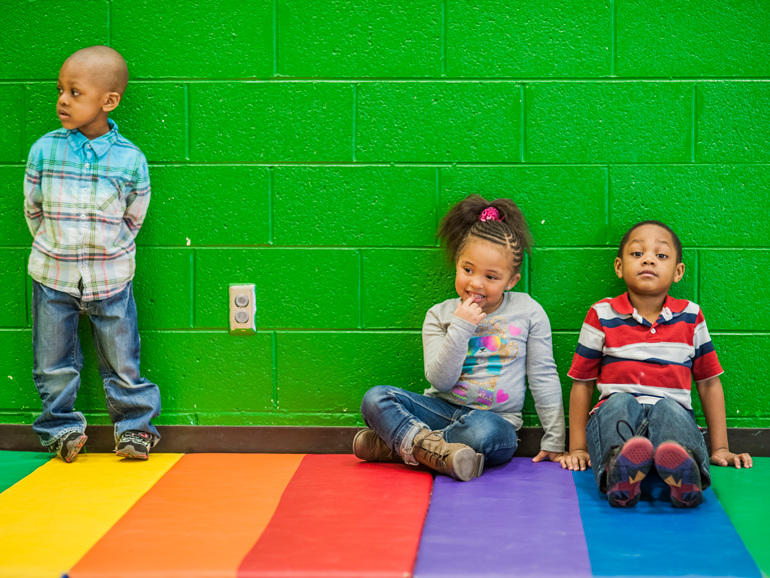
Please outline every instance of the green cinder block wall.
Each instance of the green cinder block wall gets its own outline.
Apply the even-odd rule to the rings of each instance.
[[[40,406],[31,375],[30,284],[25,268],[31,240],[22,215],[22,180],[28,147],[42,134],[59,126],[55,115],[56,79],[61,62],[73,51],[92,44],[109,44],[126,56],[131,74],[129,89],[114,117],[123,133],[143,149],[150,162],[154,198],[138,243],[136,290],[140,316],[143,373],[160,385],[164,403],[160,424],[285,425],[358,425],[360,397],[373,384],[391,384],[420,391],[424,386],[420,329],[426,309],[453,294],[453,280],[433,237],[438,219],[451,204],[472,192],[515,198],[529,220],[537,244],[517,289],[531,293],[549,312],[566,402],[570,382],[566,374],[584,314],[592,302],[623,290],[611,268],[620,235],[635,221],[654,217],[673,225],[684,242],[687,273],[673,294],[702,304],[722,363],[729,426],[770,427],[770,381],[765,377],[770,346],[770,218],[770,4],[766,1],[623,0],[550,2],[486,0],[205,0],[177,3],[154,0],[37,0],[4,3],[0,45],[0,292],[0,423],[31,423]],[[257,284],[258,335],[238,338],[227,333],[229,283]],[[86,318],[81,331],[87,362],[77,406],[94,423],[109,423]],[[538,423],[531,400],[526,407],[528,425]]]

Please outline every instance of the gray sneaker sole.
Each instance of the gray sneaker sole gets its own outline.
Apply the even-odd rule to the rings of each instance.
[[[88,438],[84,433],[78,438],[67,442],[66,446],[67,454],[61,456],[65,462],[70,463],[75,459],[82,448],[85,444]]]
[[[147,460],[149,456],[145,453],[136,450],[133,445],[128,445],[116,451],[116,456],[126,458]]]

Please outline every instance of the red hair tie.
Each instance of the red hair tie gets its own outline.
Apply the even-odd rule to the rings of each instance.
[[[499,211],[495,208],[490,206],[482,211],[480,216],[480,220],[484,222],[489,221],[502,221],[505,217],[501,217]]]

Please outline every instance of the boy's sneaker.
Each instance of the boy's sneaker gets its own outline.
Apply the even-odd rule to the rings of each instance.
[[[353,452],[355,456],[364,461],[377,462],[404,463],[399,454],[392,450],[387,444],[373,429],[368,428],[358,432],[355,437],[353,443]]]
[[[75,431],[64,434],[49,446],[49,451],[55,453],[67,463],[71,463],[76,457],[84,445],[88,438],[84,433]]]
[[[698,506],[703,501],[701,480],[699,468],[690,451],[674,441],[666,441],[657,448],[654,459],[656,468],[660,476],[670,487],[670,498],[673,506],[677,508],[690,508]]]
[[[127,431],[122,434],[116,448],[116,456],[121,457],[147,460],[149,456],[149,452],[154,442],[152,435],[145,432],[135,431]]]
[[[624,443],[622,447],[617,447],[608,460],[607,471],[608,490],[607,494],[611,507],[633,507],[640,499],[640,483],[646,477],[653,463],[653,446],[649,439],[641,436],[634,436]]]

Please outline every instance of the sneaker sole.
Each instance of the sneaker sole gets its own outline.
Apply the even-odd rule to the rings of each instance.
[[[625,443],[616,459],[614,466],[617,470],[621,481],[613,483],[607,493],[610,504],[615,507],[631,507],[638,503],[640,496],[640,483],[646,476],[653,462],[653,446],[649,439],[642,437],[633,437]]]
[[[449,473],[451,476],[459,481],[468,481],[473,478],[481,476],[484,466],[484,458],[483,454],[477,453],[470,448],[466,448],[458,451],[454,454],[451,467]]]
[[[85,444],[88,438],[84,433],[78,439],[74,446],[71,441],[68,445],[68,452],[66,456],[62,456],[63,460],[67,463],[72,463],[77,456],[80,451]]]
[[[133,446],[128,446],[116,451],[116,455],[119,457],[134,459],[148,460],[149,455],[144,453],[138,452],[135,450]]]
[[[661,478],[668,484],[671,492],[670,497],[673,506],[677,508],[691,508],[699,505],[703,502],[702,490],[700,486],[700,473],[697,465],[688,452],[680,444],[673,442],[664,442],[658,448],[655,454],[655,465]]]

